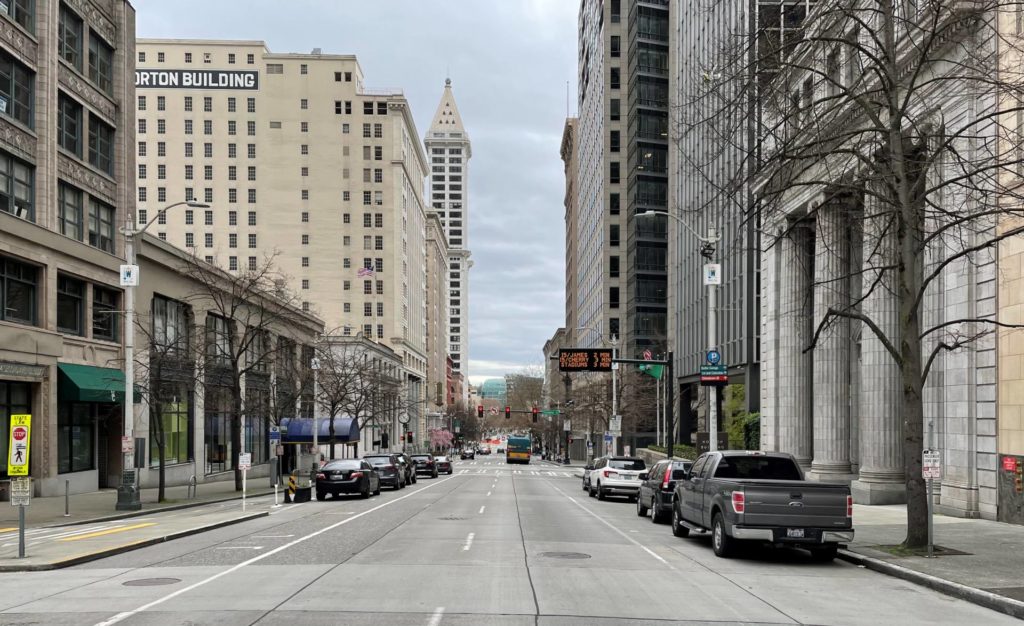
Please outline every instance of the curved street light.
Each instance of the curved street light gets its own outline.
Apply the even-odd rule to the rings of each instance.
[[[134,289],[139,280],[135,246],[136,238],[140,236],[169,210],[178,206],[186,205],[192,208],[210,208],[209,204],[187,200],[172,204],[162,209],[150,220],[140,228],[135,228],[134,219],[119,231],[125,236],[125,265],[121,265],[121,284],[125,290],[124,358],[125,395],[123,404],[124,434],[125,442],[134,444],[133,432],[134,414],[133,400],[134,394]],[[137,481],[132,462],[133,452],[125,451],[123,456],[122,479],[118,492],[115,510],[141,510],[141,503],[136,485]]]

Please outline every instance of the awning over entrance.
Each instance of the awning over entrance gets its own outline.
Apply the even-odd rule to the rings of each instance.
[[[122,403],[125,396],[125,379],[123,371],[117,369],[83,365],[58,363],[58,399],[62,401],[79,402]]]
[[[313,420],[306,418],[285,418],[281,420],[282,444],[307,444],[313,442]],[[349,417],[335,417],[334,422],[335,440],[340,443],[359,441],[360,431],[357,418]],[[330,418],[318,419],[318,443],[325,444],[329,442]]]

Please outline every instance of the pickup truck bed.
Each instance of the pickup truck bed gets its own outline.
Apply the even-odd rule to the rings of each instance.
[[[743,451],[707,452],[693,464],[690,475],[677,483],[673,501],[673,532],[678,536],[687,536],[690,530],[710,530],[713,534],[713,545],[717,556],[727,556],[734,552],[738,540],[755,540],[807,548],[814,556],[823,560],[834,558],[839,543],[852,541],[854,534],[852,526],[852,501],[848,485],[806,481],[796,461],[786,454]]]

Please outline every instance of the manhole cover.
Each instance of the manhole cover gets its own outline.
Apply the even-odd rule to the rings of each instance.
[[[543,557],[562,559],[587,559],[591,558],[591,555],[585,553],[573,552],[544,552],[539,555]]]
[[[127,581],[123,583],[123,586],[151,586],[172,585],[181,582],[181,580],[176,578],[148,578],[144,579],[139,579]]]

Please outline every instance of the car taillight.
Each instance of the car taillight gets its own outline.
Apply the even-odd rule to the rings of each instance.
[[[323,473],[319,473],[316,475],[316,479],[318,480],[322,480],[326,478],[324,474]]]
[[[672,470],[670,466],[667,470],[664,477],[662,485],[662,489],[667,490],[669,486],[670,479],[672,474]]]
[[[608,470],[604,470],[603,472],[603,476],[607,478],[610,474],[611,472]]]
[[[846,516],[852,519],[853,513],[853,500],[852,495],[848,495],[846,499],[847,504],[846,505]]]
[[[353,479],[360,478],[364,475],[363,474],[362,472],[353,472],[349,477]]]
[[[731,501],[734,512],[738,514],[744,513],[745,507],[745,496],[743,491],[733,491],[731,495]]]
[[[391,471],[395,471],[397,470],[396,466],[390,465],[388,466],[387,466],[384,468]]]

